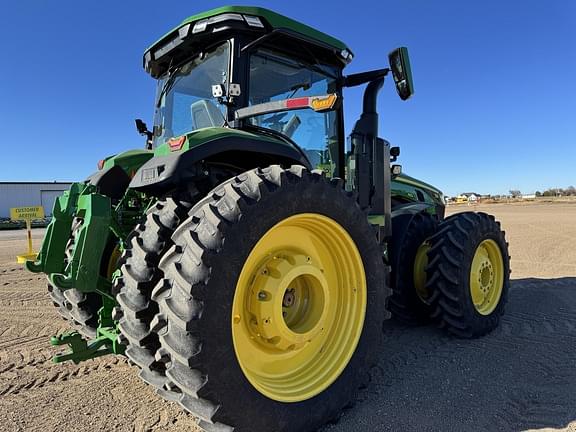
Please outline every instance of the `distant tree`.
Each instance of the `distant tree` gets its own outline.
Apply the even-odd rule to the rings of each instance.
[[[570,186],[564,190],[565,195],[574,196],[576,195],[576,188],[574,186]]]
[[[509,192],[512,197],[515,198],[520,198],[522,195],[520,190],[510,190]]]
[[[536,191],[535,194],[536,197],[540,197],[542,196],[542,192],[538,191]]]
[[[560,188],[552,188],[545,190],[542,195],[547,197],[560,196],[564,195],[564,190]]]

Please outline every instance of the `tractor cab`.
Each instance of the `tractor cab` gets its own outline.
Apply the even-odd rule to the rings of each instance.
[[[391,177],[390,162],[396,158],[388,142],[378,137],[377,96],[390,70],[400,97],[405,100],[414,93],[407,48],[398,48],[389,54],[390,67],[346,76],[342,71],[354,56],[344,43],[312,28],[263,8],[233,6],[216,9],[187,19],[149,48],[144,55],[144,68],[158,81],[153,132],[144,131],[151,146],[161,153],[168,142],[171,151],[203,146],[204,161],[212,166],[221,162],[224,152],[227,166],[233,158],[236,170],[247,169],[277,161],[284,165],[301,164],[310,169],[320,169],[330,177],[345,178],[347,189],[358,193],[361,207],[379,218],[379,224],[389,227],[391,207],[390,188]],[[366,84],[362,114],[352,131],[350,150],[346,155],[342,98],[343,88]],[[143,169],[147,172],[163,172],[165,178],[181,178],[172,174],[177,171],[188,171],[192,162],[189,155],[175,167],[174,161],[159,164],[156,159]],[[160,176],[133,180],[130,186],[141,189],[165,180]],[[225,147],[220,139],[205,140],[207,135],[229,138]]]
[[[342,42],[309,27],[262,8],[230,7],[213,10],[199,16],[190,17],[146,51],[144,58],[145,69],[158,80],[152,140],[154,148],[162,145],[169,139],[206,128],[232,128],[278,139],[298,150],[313,168],[322,168],[331,176],[344,174],[342,164],[344,149],[339,143],[345,143],[341,99],[342,69],[352,58],[351,52]],[[311,97],[317,99],[313,106]]]

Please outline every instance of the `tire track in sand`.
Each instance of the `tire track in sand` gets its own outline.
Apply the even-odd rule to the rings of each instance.
[[[24,370],[24,373],[9,377],[8,381],[3,383],[0,375],[0,396],[15,395],[25,391],[43,387],[49,385],[80,378],[91,373],[105,369],[110,369],[114,366],[120,364],[127,364],[126,358],[119,356],[110,355],[100,358],[83,362],[78,365],[57,365],[50,362],[51,356],[41,362],[35,363],[31,362],[32,370]]]
[[[553,280],[526,279],[512,281],[508,306],[499,328],[486,337],[474,340],[460,340],[446,335],[430,326],[407,327],[392,323],[385,323],[385,341],[378,366],[371,371],[371,385],[360,392],[354,409],[346,411],[336,424],[327,426],[321,430],[330,432],[389,431],[502,431],[549,427],[564,427],[576,418],[576,353],[576,277]]]

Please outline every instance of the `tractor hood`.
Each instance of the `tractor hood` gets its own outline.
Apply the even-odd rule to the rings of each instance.
[[[433,186],[427,183],[407,175],[403,173],[394,178],[396,181],[402,183],[412,185],[420,188],[425,189],[438,195],[442,195],[441,191]]]
[[[443,193],[438,189],[427,183],[412,177],[405,174],[401,174],[392,178],[392,190],[393,194],[403,195],[406,193],[408,198],[413,199],[418,197],[416,196],[411,196],[415,194],[415,190],[422,190],[428,195],[433,202],[444,205]]]

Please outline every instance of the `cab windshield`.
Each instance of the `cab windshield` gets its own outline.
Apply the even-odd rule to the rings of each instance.
[[[170,138],[184,134],[195,130],[208,127],[221,126],[225,123],[225,107],[217,103],[212,95],[212,85],[219,84],[226,84],[229,76],[229,43],[227,42],[198,56],[158,80],[155,114],[154,119],[154,146],[160,145]]]
[[[337,92],[336,78],[338,73],[333,67],[301,63],[296,60],[271,51],[260,49],[250,57],[249,105],[253,105],[297,97],[324,95]],[[292,111],[252,116],[248,121],[253,125],[277,131],[289,137],[304,150],[313,167],[325,170],[328,174],[333,174],[337,165],[338,151],[338,116],[335,110],[321,113],[310,109]]]

